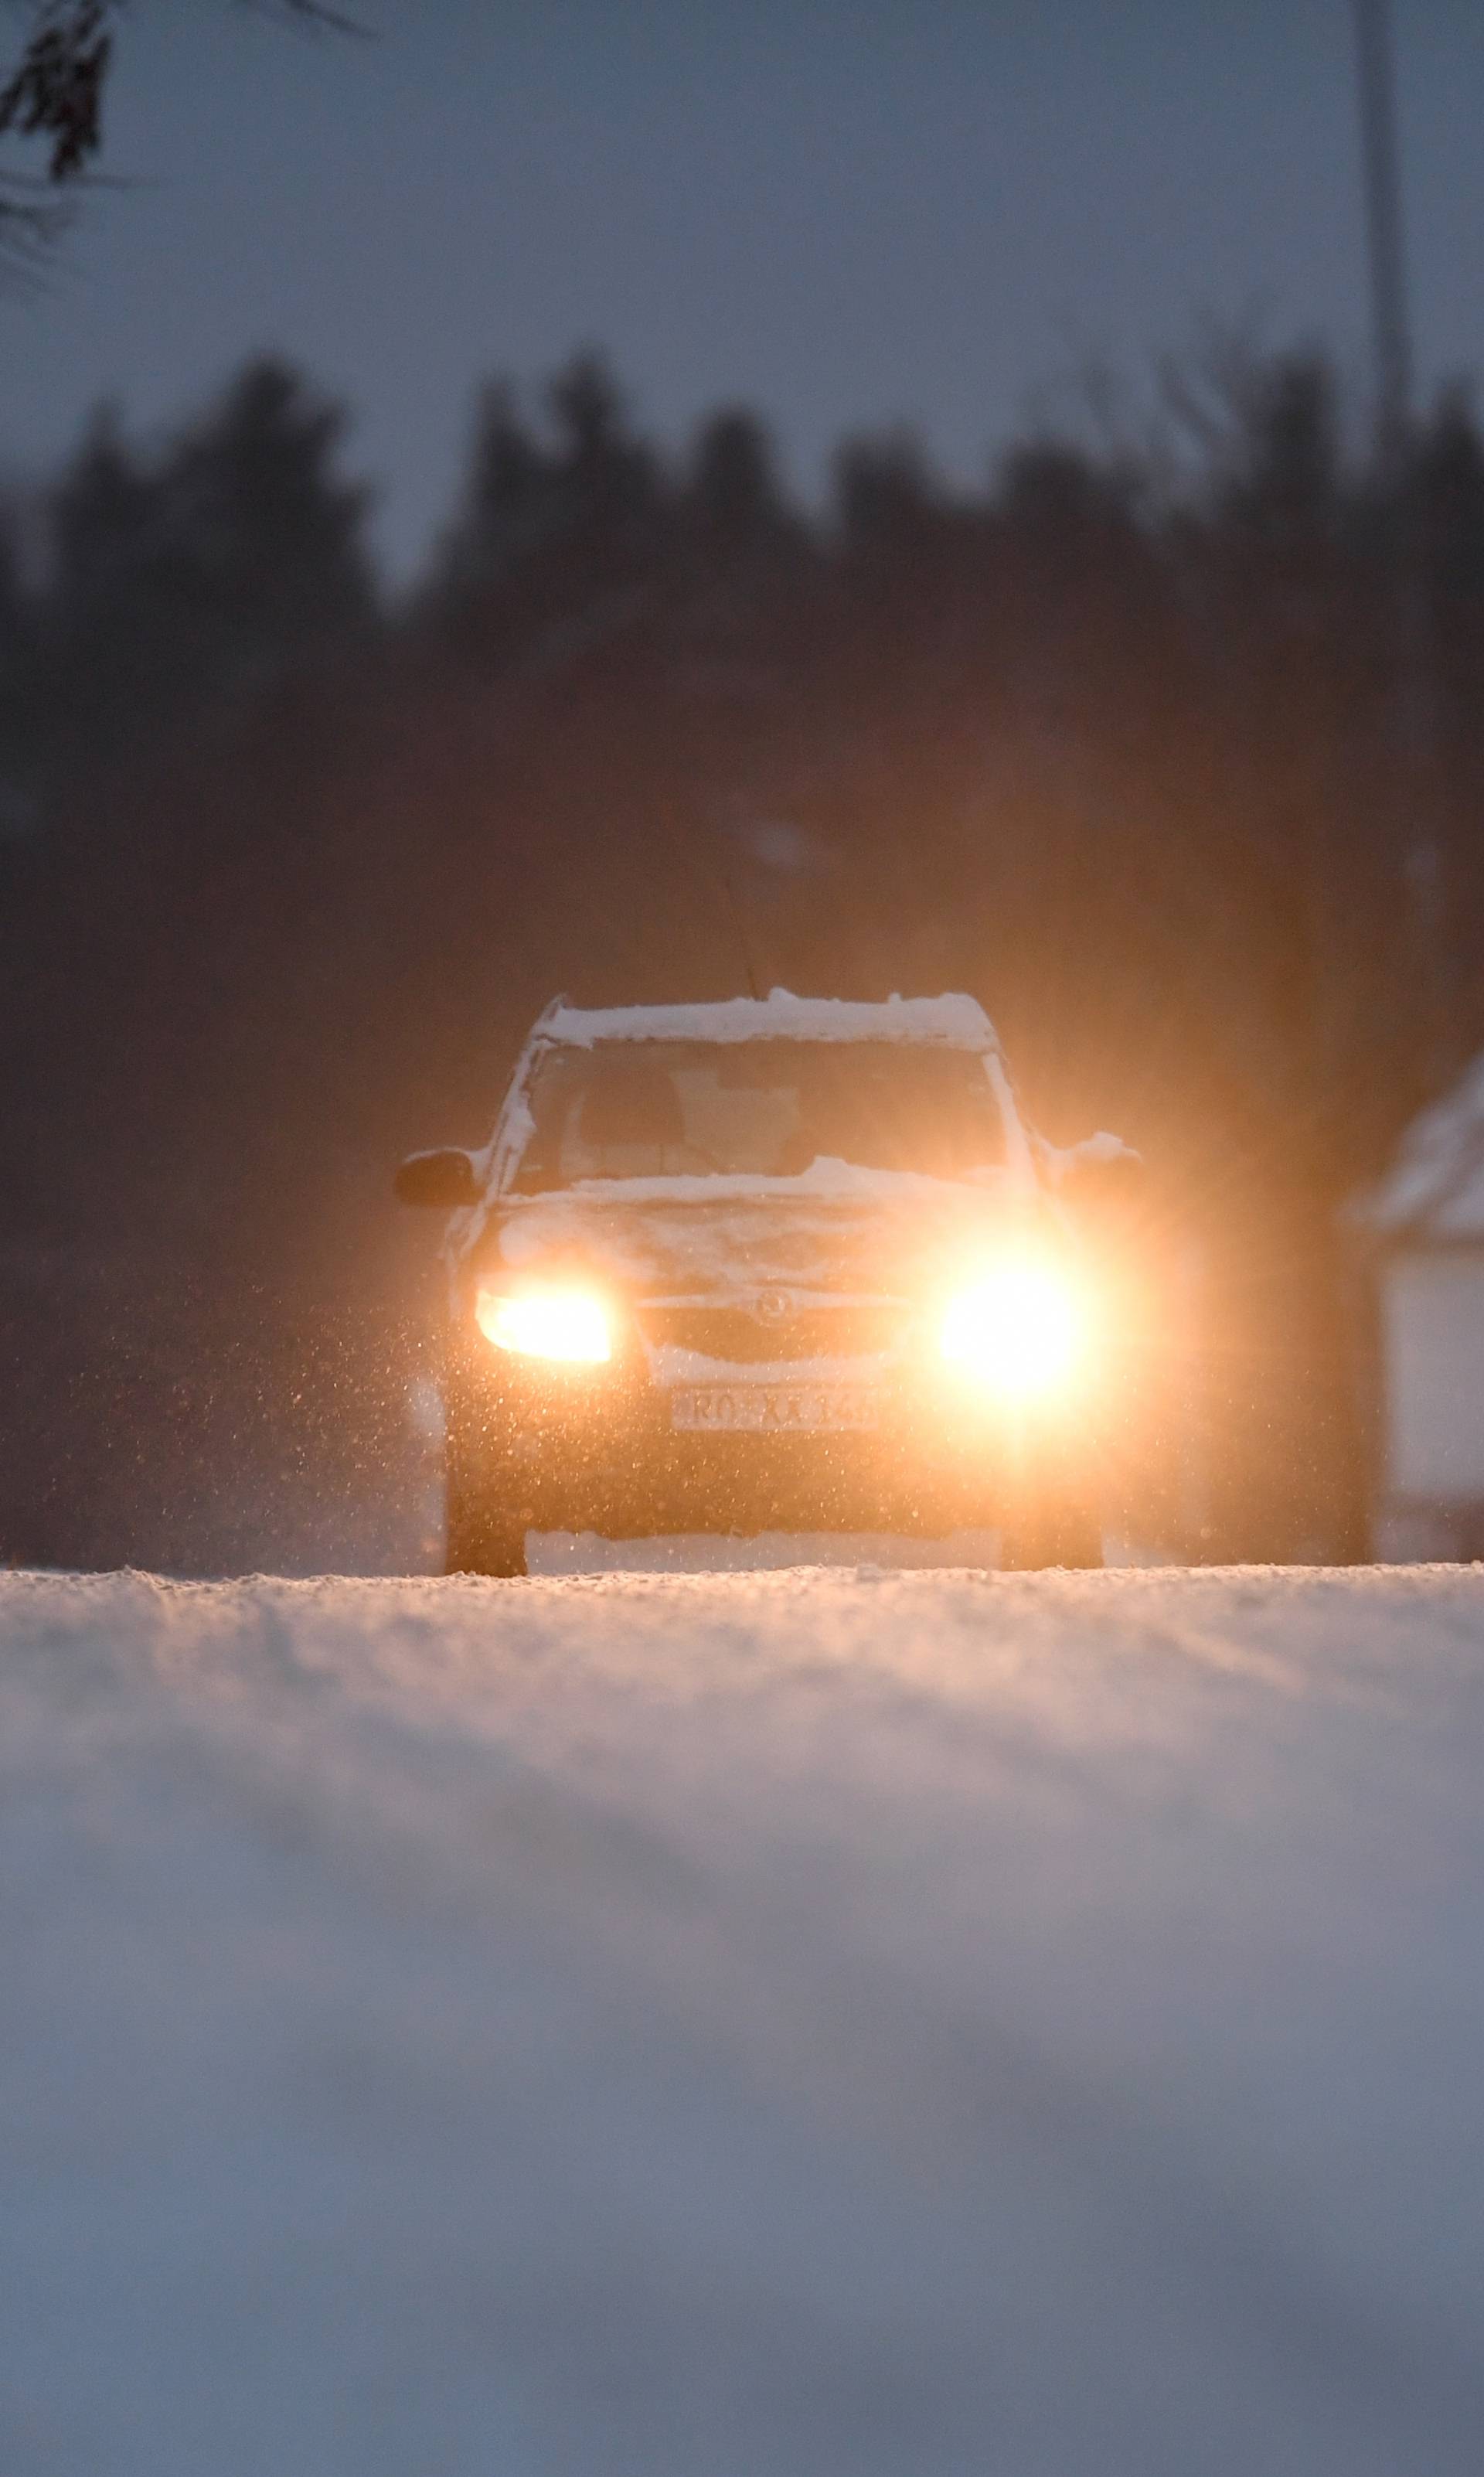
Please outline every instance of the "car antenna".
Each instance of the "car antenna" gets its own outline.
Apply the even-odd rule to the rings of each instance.
[[[760,1001],[761,995],[748,939],[745,917],[734,879],[730,868],[723,868],[723,879],[731,906],[734,924],[743,960],[749,992],[754,1001]]]

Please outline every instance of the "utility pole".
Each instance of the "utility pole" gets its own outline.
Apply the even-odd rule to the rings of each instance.
[[[1374,363],[1376,445],[1383,473],[1394,474],[1404,450],[1411,412],[1412,356],[1406,299],[1406,281],[1390,0],[1353,0],[1365,208],[1368,240]]]
[[[1436,1079],[1447,1062],[1443,863],[1439,828],[1439,715],[1423,539],[1408,463],[1413,433],[1413,358],[1409,316],[1390,0],[1352,0],[1373,350],[1375,472],[1391,530],[1396,796],[1401,818],[1421,1010],[1419,1047],[1423,1072]]]

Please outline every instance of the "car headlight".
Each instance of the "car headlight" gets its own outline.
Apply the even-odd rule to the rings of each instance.
[[[950,1301],[940,1326],[941,1356],[958,1372],[1010,1398],[1025,1399],[1055,1391],[1075,1372],[1084,1340],[1082,1305],[1075,1286],[1057,1266],[1033,1259],[1012,1259],[995,1266]]]
[[[507,1293],[482,1289],[476,1300],[476,1320],[487,1339],[500,1349],[553,1361],[593,1364],[607,1362],[612,1356],[613,1339],[610,1316],[601,1296],[580,1288],[551,1287]]]

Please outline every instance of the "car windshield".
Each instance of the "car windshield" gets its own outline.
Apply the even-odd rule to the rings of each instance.
[[[534,1192],[585,1180],[727,1174],[773,1178],[802,1174],[818,1159],[836,1159],[856,1166],[961,1178],[1003,1164],[1005,1138],[1002,1111],[980,1056],[971,1052],[893,1042],[816,1042],[771,1039],[734,1043],[600,1042],[588,1050],[554,1048],[539,1061],[529,1094],[534,1127],[514,1184]]]

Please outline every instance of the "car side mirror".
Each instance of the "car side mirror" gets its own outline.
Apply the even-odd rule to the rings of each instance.
[[[1118,1212],[1135,1210],[1145,1197],[1149,1176],[1143,1157],[1128,1148],[1105,1152],[1075,1148],[1065,1175],[1065,1191],[1078,1204],[1085,1203],[1095,1209]]]
[[[1148,1173],[1142,1157],[1117,1138],[1101,1133],[1067,1148],[1043,1146],[1043,1162],[1050,1183],[1065,1209],[1077,1220],[1112,1235],[1116,1230],[1128,1234],[1149,1209]]]
[[[394,1192],[401,1203],[450,1212],[477,1204],[482,1190],[469,1154],[462,1149],[448,1148],[416,1153],[404,1160],[394,1175]]]

